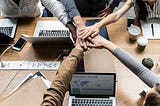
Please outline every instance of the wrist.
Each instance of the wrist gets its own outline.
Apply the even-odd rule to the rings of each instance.
[[[83,52],[84,51],[82,47],[79,45],[75,45],[75,48]]]
[[[107,41],[103,42],[104,44],[104,48],[110,50],[112,52],[118,47],[113,43],[110,41],[105,40]]]
[[[85,24],[81,17],[79,16],[75,16],[73,19],[74,22],[77,28],[81,28],[85,26]]]

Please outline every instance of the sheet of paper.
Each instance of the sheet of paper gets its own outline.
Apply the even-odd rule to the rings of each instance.
[[[150,19],[146,21],[141,21],[141,24],[143,36],[144,36],[149,39],[160,39],[160,19]]]

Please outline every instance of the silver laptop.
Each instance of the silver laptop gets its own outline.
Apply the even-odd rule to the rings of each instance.
[[[15,36],[17,24],[17,19],[15,19],[11,18],[13,19],[6,18],[2,18],[4,19],[0,19],[0,33],[7,36],[11,38],[14,38]]]
[[[62,43],[67,44],[73,44],[73,41],[71,33],[67,27],[63,25],[60,21],[56,20],[57,21],[51,20],[47,20],[43,21],[37,21],[37,22],[34,32],[33,36],[25,37],[22,38],[28,41],[33,44],[53,44],[51,43],[64,44]]]
[[[116,105],[115,96],[116,77],[116,74],[114,73],[74,73],[74,74],[70,83],[69,94],[70,94],[69,99],[69,106],[114,106]]]

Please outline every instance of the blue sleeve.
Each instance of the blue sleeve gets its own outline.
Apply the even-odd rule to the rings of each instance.
[[[78,10],[74,1],[75,0],[61,0],[62,4],[66,7],[65,8],[71,19],[76,16],[80,16],[80,14]]]
[[[155,73],[147,68],[142,64],[140,63],[132,56],[127,52],[120,48],[118,48],[113,52],[113,56],[114,55],[127,67],[138,77],[145,83],[150,87],[153,87],[153,84],[156,83],[160,82],[160,77]]]

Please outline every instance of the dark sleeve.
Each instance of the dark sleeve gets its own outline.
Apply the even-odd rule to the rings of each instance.
[[[111,7],[112,7],[115,8],[113,7],[118,7],[118,6],[121,1],[122,0],[111,0],[110,3]]]
[[[65,8],[71,19],[76,16],[80,16],[80,14],[77,8],[74,0],[61,0],[62,4],[66,7]]]
[[[160,77],[155,73],[147,68],[142,64],[140,63],[132,56],[127,52],[124,50],[120,48],[118,48],[112,53],[127,67],[138,77],[145,83],[150,87],[153,87],[153,84],[156,83],[160,82]]]

